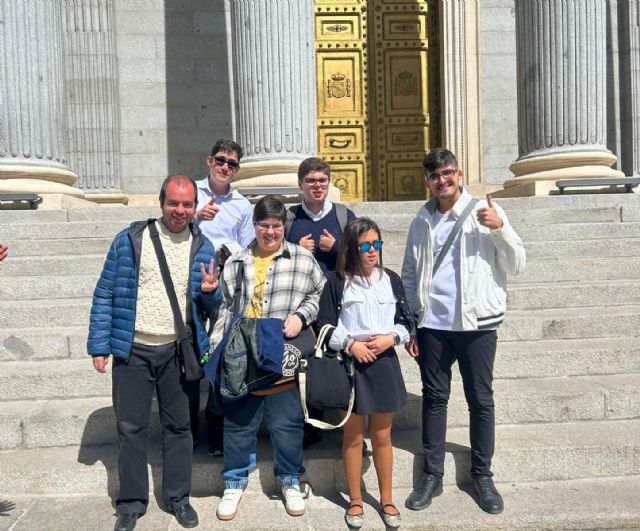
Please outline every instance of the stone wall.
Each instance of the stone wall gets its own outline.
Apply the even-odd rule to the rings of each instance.
[[[480,54],[481,132],[483,182],[487,184],[500,184],[513,176],[508,167],[518,158],[517,103],[517,80],[515,18],[514,0],[482,0],[480,4],[480,22],[479,45]]]
[[[227,21],[229,8],[224,0],[116,0],[116,23],[121,123],[122,171],[122,190],[129,194],[157,193],[162,176],[175,173],[183,173],[195,177],[204,174],[206,156],[216,138],[230,136],[232,128],[229,82]]]

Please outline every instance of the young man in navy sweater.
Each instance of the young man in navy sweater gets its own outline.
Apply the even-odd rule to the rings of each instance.
[[[323,270],[325,276],[330,272],[335,270],[338,251],[343,230],[347,222],[356,217],[354,213],[342,204],[334,204],[328,198],[330,179],[330,166],[321,159],[313,157],[303,160],[298,169],[298,183],[303,195],[303,200],[301,204],[290,207],[287,217],[286,232],[287,241],[297,244],[311,251]]]
[[[341,237],[347,222],[356,217],[354,213],[344,205],[339,203],[334,204],[328,198],[330,179],[330,166],[321,159],[313,157],[303,160],[298,169],[298,184],[304,197],[301,204],[290,207],[287,213],[287,220],[285,228],[286,241],[300,245],[312,252],[325,275],[335,270]],[[305,424],[303,447],[321,441],[321,430]],[[310,408],[310,415],[314,418],[321,419],[323,411]]]

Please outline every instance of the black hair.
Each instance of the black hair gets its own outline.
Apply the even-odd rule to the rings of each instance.
[[[242,158],[244,153],[242,148],[239,144],[232,140],[224,139],[218,139],[213,146],[211,152],[211,157],[215,156],[219,152],[235,152],[238,158],[238,162]]]
[[[342,236],[336,264],[336,271],[339,276],[344,279],[348,276],[365,276],[361,263],[358,242],[359,237],[366,232],[373,229],[378,235],[378,239],[381,239],[381,233],[377,224],[369,218],[363,217],[359,217],[351,220],[346,226]],[[382,250],[379,251],[379,267],[382,268]]]
[[[166,198],[166,190],[168,186],[171,182],[178,181],[186,181],[190,183],[193,187],[194,191],[194,202],[197,206],[198,198],[197,186],[194,180],[190,177],[185,175],[178,174],[176,175],[171,175],[166,178],[165,179],[162,184],[159,196],[160,201],[160,205],[163,206]]]
[[[283,224],[286,223],[287,211],[282,197],[277,195],[266,195],[259,200],[256,204],[253,211],[253,219],[254,223],[260,222],[270,218],[279,219]]]
[[[301,182],[307,174],[314,172],[323,172],[330,180],[330,175],[331,173],[329,164],[323,160],[315,157],[304,159],[299,166],[298,171],[298,181]]]
[[[442,166],[453,165],[458,166],[458,161],[454,154],[448,149],[440,147],[441,148],[435,148],[425,155],[422,165],[424,171],[427,176]]]

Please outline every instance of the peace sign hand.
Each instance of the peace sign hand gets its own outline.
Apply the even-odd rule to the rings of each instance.
[[[209,266],[208,271],[205,270],[205,266],[201,261],[200,266],[200,271],[202,276],[201,291],[204,292],[210,292],[214,291],[217,287],[220,273],[220,269],[219,267],[214,270],[214,259],[211,259]]]

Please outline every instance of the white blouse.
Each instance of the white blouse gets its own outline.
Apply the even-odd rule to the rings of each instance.
[[[366,282],[366,278],[356,276],[345,281],[345,286],[342,298],[342,306],[337,325],[329,342],[329,347],[335,350],[341,350],[346,339],[351,338],[361,341],[366,340],[373,335],[397,334],[402,344],[409,341],[409,334],[405,327],[399,324],[393,324],[396,311],[396,299],[393,292],[389,276],[383,271],[381,276],[376,270]]]

